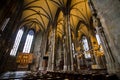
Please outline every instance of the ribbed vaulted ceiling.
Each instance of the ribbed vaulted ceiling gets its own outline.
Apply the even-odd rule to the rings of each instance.
[[[65,14],[69,9],[70,13],[69,11],[70,21],[70,26],[73,31],[76,31],[78,29],[80,30],[81,29],[76,27],[82,26],[86,26],[84,25],[85,24],[87,24],[89,27],[91,14],[88,4],[88,1],[86,0],[24,0],[24,3],[22,16],[21,20],[22,26],[24,25],[28,27],[33,28],[38,32],[39,31],[43,31],[47,30],[50,26],[58,28],[57,29],[57,34],[60,35],[63,33],[63,27],[65,20]],[[87,33],[87,29],[82,27],[80,28],[82,29],[84,29],[80,32],[79,36],[81,33],[81,32],[83,33]],[[84,24],[80,25],[81,24],[80,22],[84,23]]]

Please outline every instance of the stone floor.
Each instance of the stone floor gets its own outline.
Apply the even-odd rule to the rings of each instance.
[[[53,71],[55,72],[51,71],[47,72],[49,71],[40,71],[36,72],[26,71],[16,71],[10,72],[12,71],[8,72],[10,71],[6,72],[2,74],[1,73],[0,80],[120,80],[115,76],[117,75],[110,75],[104,72],[93,71],[89,72],[88,71],[76,72],[71,72],[57,71]]]
[[[15,71],[13,72],[9,71],[7,72],[6,72],[2,74],[1,73],[0,79],[11,79],[15,80],[13,79],[17,80],[21,80],[27,76],[27,74],[30,74],[32,72],[28,71]]]

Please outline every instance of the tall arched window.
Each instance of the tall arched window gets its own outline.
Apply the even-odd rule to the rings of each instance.
[[[101,44],[101,42],[100,38],[98,34],[96,34],[96,38],[99,45]]]
[[[15,41],[12,49],[10,53],[11,56],[15,56],[17,52],[21,39],[24,31],[24,28],[23,28],[19,30],[15,39]]]
[[[3,30],[5,29],[7,25],[10,20],[10,18],[9,18],[5,19],[5,20],[1,28],[1,31],[5,31]]]
[[[87,39],[84,35],[82,39],[84,51],[85,58],[91,58],[89,51],[89,48]]]
[[[96,38],[99,46],[99,50],[102,51],[103,51],[103,48],[102,47],[100,38],[98,34],[96,34]]]
[[[32,30],[30,30],[27,35],[27,36],[23,50],[23,53],[30,53],[31,48],[34,36],[34,31]]]

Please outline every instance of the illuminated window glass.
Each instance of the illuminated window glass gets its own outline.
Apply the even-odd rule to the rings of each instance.
[[[10,18],[7,18],[4,22],[1,28],[1,29],[3,32],[5,28],[10,20]]]
[[[99,45],[101,44],[101,42],[100,38],[98,34],[96,34],[96,38]]]
[[[19,46],[23,33],[23,28],[19,30],[15,39],[15,41],[12,49],[10,53],[11,56],[15,56],[17,52]]]
[[[84,36],[83,41],[83,46],[85,51],[88,51],[89,49],[88,42],[86,38]]]
[[[96,34],[96,38],[99,46],[99,50],[102,51],[103,51],[103,48],[102,47],[100,38],[98,34]]]
[[[86,37],[83,37],[82,42],[83,42],[83,46],[84,50],[85,58],[90,58],[91,57],[89,51],[88,41],[87,41]]]
[[[33,39],[34,37],[34,31],[32,30],[30,30],[27,35],[27,36],[23,50],[23,53],[30,53],[31,48]]]

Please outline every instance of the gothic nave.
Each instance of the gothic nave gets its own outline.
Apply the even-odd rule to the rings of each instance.
[[[55,80],[119,80],[120,78],[120,43],[119,45],[120,37],[120,0],[0,0],[0,79],[15,80],[25,80],[29,79],[38,80],[50,80],[48,79]]]

